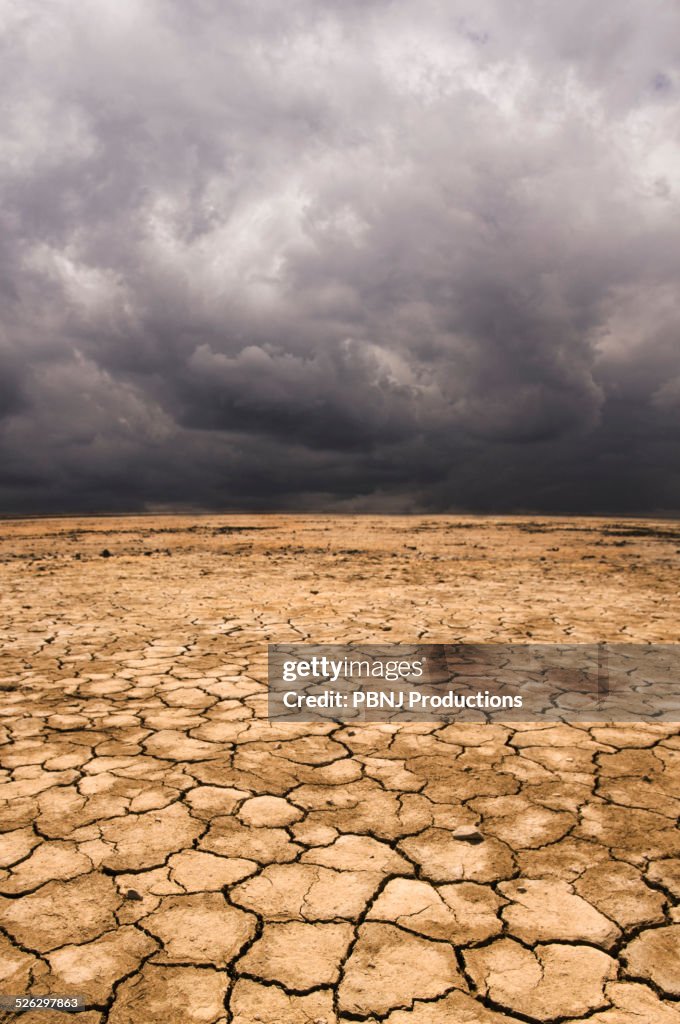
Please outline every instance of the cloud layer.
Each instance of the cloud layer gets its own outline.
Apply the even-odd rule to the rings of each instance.
[[[0,512],[173,507],[680,512],[680,313],[677,286],[680,246],[680,9],[661,0],[557,3],[498,0],[411,3],[406,0],[266,0],[258,5],[217,0],[108,0],[78,6],[65,0],[9,0],[0,10],[1,153]]]

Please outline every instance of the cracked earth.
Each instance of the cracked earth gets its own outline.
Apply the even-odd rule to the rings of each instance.
[[[268,723],[266,719],[266,642],[679,641],[680,526],[671,522],[537,519],[165,516],[1,522],[0,527],[2,638],[0,673],[0,994],[83,994],[82,1024],[337,1024],[342,1021],[396,1024],[573,1024],[680,1024],[680,726],[672,724],[403,724]],[[42,1024],[65,1017],[50,1011],[21,1015],[22,1024]]]

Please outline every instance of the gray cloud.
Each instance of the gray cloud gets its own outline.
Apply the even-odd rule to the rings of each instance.
[[[190,506],[664,512],[680,510],[678,467],[680,364],[678,332],[680,10],[659,0],[561,4],[521,0],[411,4],[403,0],[225,3],[208,0],[103,0],[97,6],[27,0],[1,13],[0,86],[3,90],[0,273],[4,325],[0,345],[0,508],[11,511]]]

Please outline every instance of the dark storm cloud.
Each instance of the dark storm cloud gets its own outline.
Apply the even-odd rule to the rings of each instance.
[[[0,339],[0,507],[7,511],[171,506],[609,511],[679,510],[680,376],[678,333],[680,12],[673,5],[616,0],[565,4],[520,0],[412,4],[402,0],[229,3],[206,0],[104,0],[96,5],[26,0],[0,13],[0,86],[3,90],[0,260],[3,330]]]

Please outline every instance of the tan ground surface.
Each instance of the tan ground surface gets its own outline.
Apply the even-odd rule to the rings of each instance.
[[[266,641],[680,640],[680,525],[667,522],[427,518],[186,517],[0,522],[2,775],[0,819],[0,993],[83,993],[90,1002],[83,1023],[317,1024],[353,1020],[399,1024],[500,1024],[504,1021],[669,1024],[680,1021],[679,727],[413,725],[401,726],[270,725],[262,719]],[[472,823],[482,832],[481,843],[454,837],[455,829]],[[50,1012],[23,1015],[24,1024],[66,1019]]]

